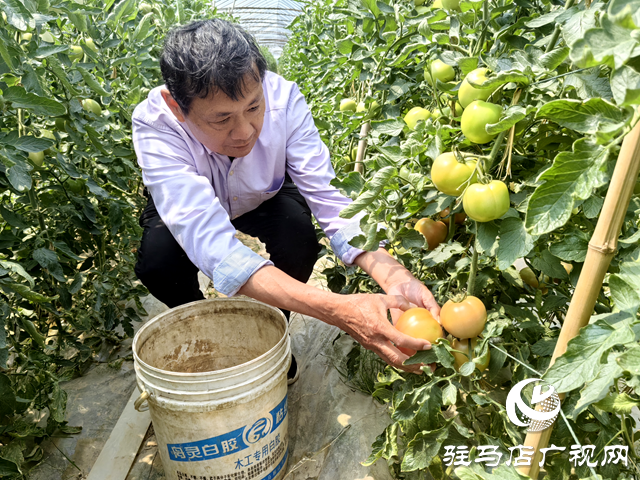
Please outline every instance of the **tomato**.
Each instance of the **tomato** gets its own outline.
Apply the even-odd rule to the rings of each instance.
[[[456,11],[460,11],[460,9],[459,0],[441,0],[443,8],[450,11],[454,10]]]
[[[502,115],[502,107],[497,105],[479,100],[476,100],[467,106],[464,111],[461,118],[461,129],[466,138],[474,143],[483,144],[492,140],[496,135],[488,134],[485,128],[487,124],[497,123]]]
[[[367,110],[371,112],[375,113],[380,107],[379,103],[375,100],[373,100],[370,105],[368,109],[367,108],[365,102],[359,102],[356,109],[356,112],[359,113],[367,111]]]
[[[422,107],[414,107],[405,115],[404,119],[405,123],[409,126],[410,129],[414,130],[419,120],[427,120],[430,116],[430,112]]]
[[[44,151],[39,151],[41,152],[29,152],[28,157],[31,162],[37,167],[41,167],[43,165],[45,156]]]
[[[355,112],[357,107],[356,104],[355,100],[349,98],[345,98],[341,100],[339,109],[343,112],[347,111],[354,112]]]
[[[45,32],[43,32],[40,36],[41,40],[51,44],[55,43],[55,39],[51,33],[52,32],[47,31]]]
[[[441,221],[435,221],[430,218],[422,218],[415,225],[414,229],[418,231],[426,238],[428,246],[428,250],[433,250],[446,239],[448,232],[447,226]]]
[[[416,9],[417,13],[421,15],[425,14],[429,12],[429,7],[423,6],[416,6]]]
[[[487,100],[491,94],[495,91],[495,88],[482,89],[473,87],[469,82],[470,79],[476,83],[482,83],[487,80],[487,74],[490,71],[486,68],[480,68],[474,70],[467,75],[462,82],[458,92],[459,101],[463,108],[465,108],[475,100]]]
[[[510,202],[509,192],[505,182],[494,180],[487,184],[474,183],[468,187],[463,197],[463,208],[466,214],[473,220],[480,222],[488,222],[500,218],[509,210]]]
[[[70,49],[67,53],[67,54],[69,58],[72,62],[81,60],[83,58],[84,54],[82,47],[76,45],[72,45],[71,44]]]
[[[415,338],[419,338],[427,341],[432,344],[436,342],[438,338],[444,338],[444,333],[440,324],[434,318],[428,310],[423,308],[412,308],[403,312],[394,327],[401,332]],[[417,351],[401,347],[397,347],[404,353],[409,356],[414,355]]]
[[[55,127],[57,131],[61,132],[65,132],[66,130],[66,123],[65,119],[61,118],[56,118],[55,121]]]
[[[429,71],[429,68],[425,67],[424,70],[424,80],[430,85],[432,84],[432,80],[431,75]]]
[[[435,0],[431,6],[431,8],[438,9],[444,8],[443,7],[442,0]]]
[[[447,208],[440,212],[439,216],[442,218],[442,222],[443,222],[448,225],[449,223],[450,208],[448,206]],[[454,216],[455,221],[454,219],[455,224],[462,224],[465,222],[467,215],[463,212],[460,213],[456,213]]]
[[[456,338],[454,338],[451,344],[453,349],[460,351],[464,353],[451,352],[454,357],[454,366],[456,370],[460,370],[461,366],[470,361],[473,361],[469,357],[469,339],[460,340]],[[485,361],[481,364],[476,363],[476,369],[482,372],[487,368],[490,362],[490,352],[489,352]],[[475,351],[478,340],[475,336],[471,341],[472,352],[475,357]]]
[[[82,103],[83,109],[86,111],[91,112],[97,116],[99,116],[102,114],[102,110],[100,106],[95,100],[91,99],[85,99]]]
[[[95,44],[93,40],[94,39],[89,38],[85,40],[85,43],[88,48],[97,53],[98,51],[98,49]]]
[[[447,301],[442,307],[440,315],[440,320],[445,330],[454,336],[461,339],[472,338],[478,336],[483,330],[487,320],[487,314],[486,309],[481,300],[474,296],[468,296],[458,304],[452,300]]]
[[[453,152],[447,152],[440,155],[435,159],[431,168],[431,179],[438,190],[448,195],[457,196],[461,194],[466,186],[466,182],[470,179],[469,184],[477,182],[475,170],[477,160],[464,160],[464,156],[469,156],[463,153],[463,163],[458,162]]]
[[[425,1],[426,0],[415,0],[414,2],[415,6],[420,6],[424,5]]]
[[[83,193],[85,181],[81,178],[77,178],[79,179],[69,179],[65,182],[65,186],[66,186],[68,190],[75,194],[79,194]]]
[[[432,62],[431,67],[431,74],[432,78],[439,80],[442,82],[449,82],[455,78],[455,72],[452,66],[445,63],[438,59],[437,59]]]
[[[519,271],[520,276],[524,283],[535,289],[539,288],[539,283],[537,277],[530,267],[526,267]]]
[[[21,32],[23,33],[20,33],[20,42],[23,42],[28,43],[31,41],[32,37],[32,33],[25,32]]]
[[[140,3],[139,8],[139,9],[143,14],[147,14],[151,12],[152,10],[151,4],[150,6],[149,4],[142,2],[144,3]]]

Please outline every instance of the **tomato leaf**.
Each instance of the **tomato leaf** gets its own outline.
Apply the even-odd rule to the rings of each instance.
[[[408,443],[401,466],[401,471],[408,472],[427,468],[438,454],[442,444],[448,435],[448,427],[444,427],[437,430],[429,432],[420,432]]]
[[[525,118],[528,113],[527,109],[516,105],[517,106],[511,106],[504,110],[498,122],[496,123],[487,124],[485,128],[487,133],[492,135],[496,135],[501,132],[509,129],[519,121]],[[529,109],[533,111],[534,109]]]
[[[618,362],[620,367],[625,371],[629,372],[633,375],[640,375],[640,346],[634,346],[634,347],[625,352],[619,356]]]
[[[530,78],[525,74],[517,70],[512,70],[508,71],[502,71],[491,77],[481,83],[477,83],[471,80],[468,81],[470,85],[476,88],[489,89],[496,89],[503,85],[511,82],[526,85],[530,84]]]
[[[376,200],[383,189],[390,181],[393,177],[397,176],[397,169],[393,167],[385,167],[378,171],[367,185],[370,189],[361,195],[352,203],[342,210],[340,213],[340,218],[351,218]]]
[[[611,88],[614,99],[619,106],[627,106],[638,105],[640,102],[640,73],[628,66],[623,66],[613,71],[611,78]]]
[[[368,459],[361,463],[364,466],[368,466],[372,465],[381,458],[389,459],[398,455],[398,449],[397,440],[399,427],[399,423],[392,423],[378,436],[372,445],[372,451]]]
[[[28,109],[38,115],[58,116],[66,114],[66,108],[60,103],[51,99],[39,96],[33,93],[27,93],[24,88],[17,86],[9,87],[4,94],[5,100],[12,102],[14,107],[19,107]]]
[[[609,281],[609,286],[614,304],[621,310],[625,310],[631,312],[636,312],[640,306],[640,261],[623,262],[619,268],[619,273],[610,276]]]
[[[545,118],[555,122],[562,126],[581,133],[596,135],[597,132],[605,138],[611,138],[629,122],[631,114],[600,98],[593,98],[583,102],[576,100],[554,100],[541,107],[536,118]]]
[[[593,381],[602,367],[601,361],[602,355],[614,346],[629,344],[635,341],[635,334],[631,327],[634,318],[628,314],[624,319],[612,325],[606,322],[607,317],[601,318],[594,323],[582,328],[579,334],[568,343],[567,351],[561,356],[557,360],[544,375],[543,379],[555,387],[558,393],[567,392],[580,387],[586,382]]]
[[[617,364],[620,352],[609,352],[607,363],[602,365],[595,378],[591,381],[586,383],[581,392],[580,397],[573,410],[567,416],[572,419],[577,419],[579,414],[588,408],[592,404],[598,402],[604,398],[609,394],[610,387],[614,384],[615,380],[622,375],[623,369]]]
[[[46,268],[51,274],[55,278],[61,282],[66,283],[66,278],[63,272],[56,253],[53,251],[46,248],[40,248],[33,251],[32,256],[38,262],[42,268]]]
[[[589,197],[594,189],[604,184],[605,180],[602,170],[608,157],[608,149],[595,144],[587,139],[580,139],[574,143],[572,152],[562,152],[557,155],[551,168],[547,169],[538,177],[538,181],[543,183],[537,187],[529,200],[525,222],[527,230],[533,235],[541,235],[552,231],[564,225],[570,219],[575,200],[584,200]]]
[[[565,46],[563,47],[558,47],[547,53],[541,56],[539,60],[541,65],[550,70],[554,70],[564,62],[570,53],[570,49]]]
[[[534,267],[542,272],[552,278],[569,279],[565,269],[561,264],[559,259],[548,250],[544,250],[540,255],[535,257],[533,261]]]
[[[499,243],[497,251],[498,269],[504,270],[511,266],[517,259],[527,256],[534,246],[535,238],[528,233],[525,228],[524,223],[520,218],[514,217],[510,217],[503,220],[500,225]]]
[[[640,406],[640,401],[634,399],[625,393],[620,394],[612,394],[607,396],[603,399],[594,404],[595,406],[605,411],[619,415],[624,414],[630,414],[633,408]]]
[[[571,47],[571,60],[577,65],[582,68],[605,64],[613,68],[620,68],[630,59],[638,45],[638,41],[633,35],[634,30],[613,22],[605,15],[602,19],[600,28],[593,28],[585,32],[584,37],[576,41]]]

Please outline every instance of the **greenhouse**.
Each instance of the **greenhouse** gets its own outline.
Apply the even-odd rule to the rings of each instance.
[[[17,480],[640,480],[640,5],[637,0],[576,1],[472,0],[334,0],[330,1],[164,0],[0,0],[0,479]]]

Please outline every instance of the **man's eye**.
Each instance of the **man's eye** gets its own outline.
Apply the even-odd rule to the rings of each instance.
[[[259,105],[257,106],[255,106],[250,109],[250,111],[257,111],[259,109]]]
[[[228,122],[229,118],[228,117],[224,119],[216,122],[214,122],[214,124],[219,125],[224,124]]]

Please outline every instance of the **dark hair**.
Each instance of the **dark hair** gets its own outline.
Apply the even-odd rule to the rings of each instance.
[[[266,69],[266,62],[254,38],[240,27],[222,19],[210,19],[195,21],[174,29],[167,34],[160,60],[160,67],[165,84],[171,95],[176,101],[186,116],[194,98],[205,98],[209,95],[221,91],[234,100],[243,97],[244,83],[248,75],[256,81],[263,81]]]

